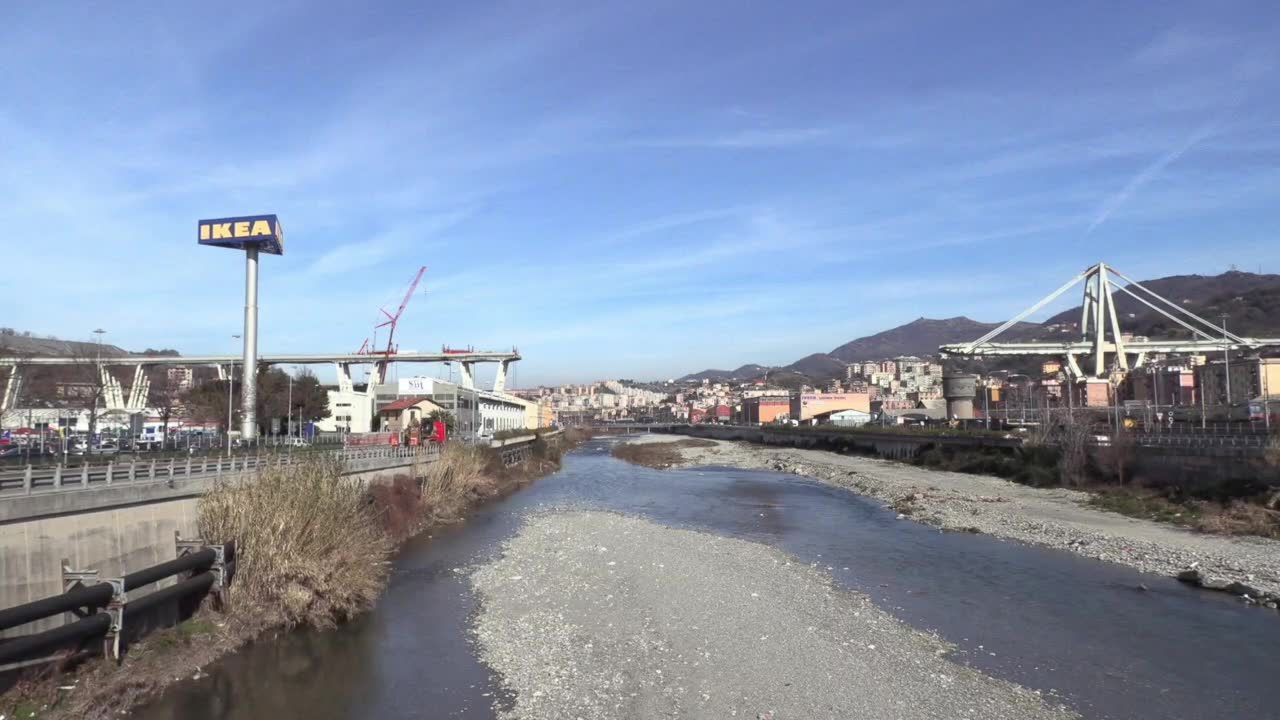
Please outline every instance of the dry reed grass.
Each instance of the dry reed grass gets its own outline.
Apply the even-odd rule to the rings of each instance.
[[[0,697],[0,715],[18,717],[14,710],[30,707],[49,720],[107,720],[159,693],[173,679],[193,673],[268,629],[301,624],[329,627],[371,606],[385,584],[391,552],[397,542],[436,523],[458,521],[471,505],[515,488],[558,467],[561,444],[550,447],[540,440],[531,461],[518,468],[503,468],[493,452],[460,444],[447,445],[440,462],[413,468],[423,483],[406,476],[367,488],[361,482],[343,478],[337,460],[320,454],[305,465],[269,469],[252,482],[219,486],[204,496],[199,505],[201,535],[207,538],[237,540],[237,575],[232,586],[232,614],[191,621],[205,633],[195,643],[180,629],[164,631],[146,639],[130,651],[122,666],[98,660],[78,669],[58,668]],[[57,689],[67,682],[63,670],[74,673],[79,690],[70,696]],[[570,447],[590,435],[572,431],[565,434]]]
[[[1257,503],[1236,499],[1223,504],[1200,503],[1201,515],[1197,526],[1200,530],[1213,533],[1237,535],[1252,535],[1280,539],[1280,511],[1274,510]]]
[[[392,543],[359,481],[342,477],[340,462],[323,454],[298,465],[268,469],[251,482],[221,485],[204,496],[199,505],[199,527],[203,538],[235,538],[238,558],[234,592],[237,604],[249,601],[265,612],[278,612],[284,625],[306,624],[327,628],[372,606],[385,584]]]
[[[424,511],[429,521],[450,521],[458,519],[474,499],[488,496],[497,490],[495,482],[484,474],[490,459],[482,449],[460,443],[449,443],[444,449],[439,460],[429,465],[426,469],[422,489],[422,502]]]

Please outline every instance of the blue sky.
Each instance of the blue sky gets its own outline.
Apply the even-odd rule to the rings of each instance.
[[[394,307],[419,264],[430,268],[398,331],[401,349],[433,350],[442,344],[521,349],[520,385],[611,377],[668,377],[710,366],[783,363],[922,316],[1004,320],[1100,258],[1137,277],[1242,269],[1280,272],[1280,11],[1274,3],[847,3],[634,2],[142,4],[7,3],[0,11],[0,223],[4,228],[5,325],[78,340],[98,326],[124,348],[172,346],[186,353],[229,352],[242,319],[242,255],[196,245],[196,219],[275,211],[286,229],[286,255],[262,260],[262,351],[356,350],[382,306]]]

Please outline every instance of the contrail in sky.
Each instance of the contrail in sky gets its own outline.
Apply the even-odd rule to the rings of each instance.
[[[1156,177],[1167,167],[1215,131],[1220,123],[1216,120],[1196,130],[1177,146],[1150,164],[1130,179],[1121,190],[1107,199],[1101,206],[1086,232],[1088,234],[1108,220],[1111,215],[1135,193]]]
[[[1109,219],[1112,214],[1138,191],[1186,153],[1219,129],[1244,101],[1248,93],[1248,87],[1240,87],[1232,99],[1220,113],[1210,121],[1193,132],[1178,145],[1140,171],[1118,192],[1103,202],[1093,220],[1086,231],[1086,236]]]

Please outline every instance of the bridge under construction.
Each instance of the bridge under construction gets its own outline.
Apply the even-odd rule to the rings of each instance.
[[[142,411],[146,406],[150,385],[147,369],[156,366],[189,367],[217,367],[220,378],[225,379],[244,363],[241,355],[179,356],[149,356],[131,355],[84,359],[56,356],[0,357],[0,368],[10,368],[0,402],[0,412],[10,409],[19,398],[25,369],[40,366],[67,366],[87,364],[93,366],[100,377],[103,388],[102,397],[107,410]],[[522,358],[515,349],[508,351],[447,351],[436,353],[408,352],[271,354],[257,356],[258,363],[264,365],[334,365],[337,369],[339,389],[352,389],[352,366],[372,365],[368,383],[372,386],[383,380],[391,363],[457,363],[461,369],[461,385],[469,389],[476,387],[475,365],[485,363],[497,364],[493,392],[503,392],[511,365]],[[126,394],[124,386],[108,369],[121,366],[134,368],[133,381]]]

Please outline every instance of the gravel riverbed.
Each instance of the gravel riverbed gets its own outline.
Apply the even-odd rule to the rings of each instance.
[[[781,471],[809,477],[880,499],[907,512],[910,519],[948,530],[976,532],[1066,550],[1097,559],[1124,564],[1149,573],[1172,576],[1190,572],[1198,584],[1239,594],[1247,601],[1274,607],[1280,602],[1280,541],[1248,536],[1214,535],[1103,511],[1088,506],[1089,493],[1074,490],[1033,488],[994,477],[932,470],[898,462],[812,450],[768,447],[739,442],[717,441],[715,447],[681,448],[685,466],[724,466]],[[670,442],[683,436],[650,435],[631,438],[627,442]]]
[[[838,589],[824,572],[765,545],[655,524],[646,520],[605,512],[571,511],[531,515],[500,557],[472,572],[471,582],[481,602],[473,630],[478,652],[512,694],[511,706],[495,703],[501,717],[531,720],[674,717],[721,718],[973,718],[1008,719],[1067,718],[1077,716],[1034,692],[948,660],[950,646],[891,617],[863,594]]]

